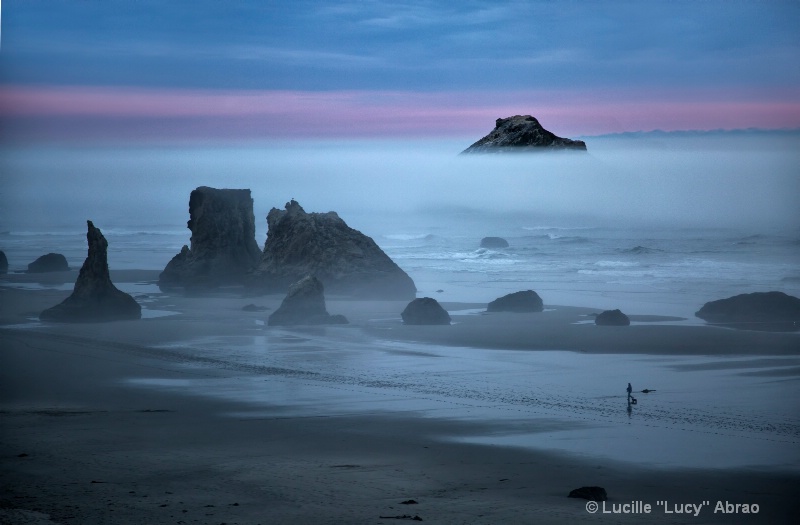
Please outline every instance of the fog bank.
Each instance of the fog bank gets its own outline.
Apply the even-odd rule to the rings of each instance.
[[[89,217],[101,228],[121,225],[186,227],[189,192],[198,185],[252,189],[260,244],[264,242],[266,212],[294,197],[308,211],[336,211],[351,225],[369,231],[380,221],[422,229],[433,225],[442,215],[471,222],[523,217],[533,224],[613,225],[696,227],[744,227],[794,230],[800,226],[800,178],[796,172],[800,163],[800,140],[793,136],[776,142],[766,137],[737,136],[705,142],[700,138],[662,138],[656,141],[630,138],[587,138],[588,153],[458,156],[468,144],[453,141],[415,142],[304,142],[288,144],[252,144],[220,147],[40,148],[6,149],[0,151],[3,183],[0,198],[0,230],[81,229]]]

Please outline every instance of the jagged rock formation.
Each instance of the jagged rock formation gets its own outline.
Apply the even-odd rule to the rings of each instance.
[[[107,242],[99,229],[95,228],[91,221],[87,221],[88,254],[82,266],[72,294],[61,303],[40,313],[40,319],[44,321],[71,322],[89,322],[137,319],[141,318],[141,307],[130,295],[119,290],[111,282],[107,260]]]
[[[306,213],[297,201],[292,200],[281,210],[274,208],[267,215],[268,233],[261,261],[254,274],[254,280],[267,288],[283,289],[290,284],[308,275],[316,276],[329,292],[362,298],[405,299],[413,298],[417,291],[412,279],[390,259],[371,238],[348,226],[335,212],[321,213]]]
[[[508,241],[500,237],[484,237],[480,243],[480,247],[485,248],[504,248],[509,247]]]
[[[330,315],[326,309],[324,294],[324,286],[320,280],[312,276],[308,276],[290,286],[289,291],[278,309],[268,317],[268,325],[272,326],[336,324],[348,324],[347,319],[341,315]]]
[[[707,303],[694,315],[712,324],[724,324],[739,328],[744,328],[756,330],[772,330],[791,331],[800,329],[800,298],[777,291],[743,294]]]
[[[604,311],[597,315],[595,319],[595,324],[599,326],[630,326],[630,320],[627,315],[626,315],[618,309],[614,310],[610,310]]]
[[[451,319],[447,311],[433,298],[425,297],[415,299],[408,304],[401,314],[404,324],[411,325],[450,325]]]
[[[487,306],[487,312],[541,312],[543,309],[543,302],[540,296],[535,291],[529,290],[512,293],[499,298],[491,302]]]
[[[572,150],[586,150],[586,144],[582,141],[562,138],[555,135],[541,126],[537,119],[529,115],[517,115],[512,117],[496,119],[496,128],[487,135],[464,150],[461,154],[480,153],[499,153],[513,151]]]
[[[4,252],[0,250],[0,274],[4,274],[7,273],[8,269],[8,261],[6,256]]]
[[[602,502],[607,500],[607,492],[603,487],[595,486],[584,486],[571,491],[568,496],[570,498],[579,498],[597,502]]]
[[[199,187],[190,193],[189,208],[190,219],[186,225],[191,231],[191,247],[185,246],[167,265],[159,278],[159,286],[163,289],[180,287],[189,288],[211,288],[223,285],[241,284],[245,282],[248,272],[258,264],[261,252],[255,239],[255,218],[253,212],[253,200],[249,189],[218,189],[207,187]]]
[[[68,263],[64,255],[56,253],[49,253],[38,258],[28,265],[27,273],[42,273],[64,271],[68,271],[69,269]]]

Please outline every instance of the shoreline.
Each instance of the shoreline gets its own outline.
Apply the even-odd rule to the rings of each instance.
[[[434,523],[493,522],[595,523],[602,518],[585,511],[586,500],[566,498],[567,492],[582,485],[603,485],[609,493],[608,506],[642,500],[656,509],[645,522],[684,523],[681,514],[665,514],[655,502],[665,500],[677,503],[716,501],[759,504],[759,514],[735,517],[743,523],[790,522],[800,511],[792,495],[800,474],[743,468],[717,469],[661,468],[553,452],[455,442],[454,437],[475,434],[483,423],[421,416],[412,412],[304,417],[285,413],[280,405],[264,406],[248,418],[254,407],[239,402],[177,393],[155,388],[133,388],[122,379],[134,372],[178,381],[199,376],[242,376],[242,371],[188,367],[155,358],[149,350],[133,345],[110,348],[104,343],[16,331],[11,336],[3,329],[4,361],[14,363],[14,380],[9,366],[3,366],[2,453],[4,476],[0,516],[13,516],[13,512],[37,512],[51,520],[39,523],[191,523],[289,523],[320,522],[394,523],[379,516],[417,515]],[[705,509],[698,522],[730,522],[732,517]],[[624,523],[643,523],[643,515],[613,515]],[[418,505],[402,505],[408,499],[418,500]]]
[[[595,308],[556,306],[536,314],[480,314],[483,303],[442,303],[454,313],[451,327],[403,326],[398,315],[406,301],[358,301],[328,298],[328,312],[347,316],[352,324],[335,327],[268,328],[264,323],[283,295],[252,297],[228,291],[196,297],[140,293],[134,295],[147,310],[177,312],[168,316],[106,323],[52,324],[29,320],[70,294],[69,290],[0,287],[0,463],[4,472],[0,497],[0,522],[68,525],[72,523],[395,523],[400,515],[437,523],[600,523],[686,523],[685,514],[667,513],[657,502],[710,503],[692,523],[789,523],[800,515],[793,489],[800,483],[800,464],[789,454],[779,468],[773,457],[795,442],[796,426],[767,402],[783,391],[793,398],[800,375],[797,334],[736,331],[713,327],[669,325],[676,320],[653,315],[629,327],[600,327],[582,323]],[[604,393],[605,386],[571,391],[595,375],[619,385],[625,377],[659,382],[650,371],[663,368],[674,385],[658,383],[660,397],[642,398],[633,420],[624,411],[624,391]],[[636,501],[651,505],[651,514],[589,514],[585,500],[566,498],[570,490],[595,484],[607,489],[607,508]],[[740,413],[716,412],[728,393],[694,385],[694,371],[712,375],[730,372],[745,395]],[[694,466],[692,458],[762,449],[773,456],[768,464],[740,457],[729,467]],[[712,512],[716,501],[759,505],[759,513],[745,516]],[[663,462],[685,445],[692,448],[678,467]],[[121,287],[154,285],[123,271]],[[631,452],[624,462],[606,454],[608,447]],[[777,429],[757,440],[759,427],[777,422]],[[241,307],[252,303],[266,310],[246,313]],[[699,417],[700,427],[683,421]],[[673,450],[659,451],[668,441]]]

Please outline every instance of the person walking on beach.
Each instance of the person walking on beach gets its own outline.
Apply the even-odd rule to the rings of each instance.
[[[631,397],[632,391],[632,387],[630,383],[629,382],[626,391],[627,389],[627,395],[629,402]]]

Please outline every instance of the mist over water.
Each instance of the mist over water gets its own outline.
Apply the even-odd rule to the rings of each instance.
[[[197,185],[252,189],[259,235],[265,234],[265,213],[295,197],[307,211],[337,211],[351,225],[369,230],[378,220],[433,227],[442,217],[477,223],[519,216],[550,225],[621,226],[729,227],[791,229],[800,228],[800,176],[800,139],[792,137],[776,141],[766,137],[735,137],[710,141],[705,150],[697,137],[650,140],[600,138],[588,141],[589,152],[524,155],[457,156],[467,144],[454,141],[416,142],[309,142],[289,144],[214,147],[46,148],[7,149],[0,151],[4,183],[0,199],[0,230],[82,229],[87,217],[107,227],[142,225],[172,226],[181,230],[188,218],[188,195]]]

